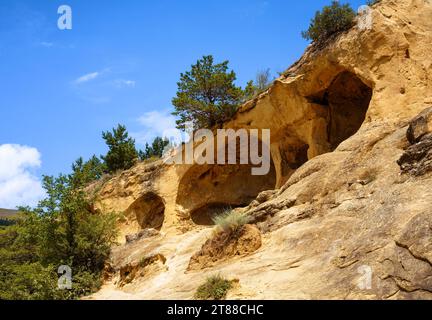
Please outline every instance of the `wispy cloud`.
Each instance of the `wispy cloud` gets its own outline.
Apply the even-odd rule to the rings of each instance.
[[[79,84],[87,82],[95,79],[100,76],[100,72],[95,72],[87,74],[86,74],[78,78],[74,81],[74,83]]]
[[[144,145],[146,142],[151,143],[154,138],[158,136],[171,137],[172,132],[176,131],[176,121],[174,117],[169,110],[163,110],[161,111],[153,111],[147,112],[137,119],[138,123],[143,127],[143,130],[138,132],[132,133],[131,134],[136,140],[138,144]]]
[[[73,81],[74,84],[82,84],[96,79],[107,73],[111,72],[111,68],[104,68],[103,70],[97,71],[82,75]]]
[[[114,80],[114,85],[118,88],[130,87],[133,88],[136,86],[136,81],[133,80],[117,79],[118,80]]]
[[[38,150],[27,146],[8,144],[4,144],[0,146],[0,207],[5,208],[12,209],[18,206],[34,206],[45,194],[40,179],[33,174],[32,169],[41,167],[41,156]]]
[[[40,42],[39,45],[44,47],[49,48],[54,46],[54,43],[50,42],[48,42],[42,41],[44,42]]]

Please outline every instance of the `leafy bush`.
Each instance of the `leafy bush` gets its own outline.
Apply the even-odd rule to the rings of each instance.
[[[39,262],[13,265],[9,265],[2,261],[0,265],[0,300],[53,300],[61,298],[61,292],[57,290],[57,280],[56,273],[53,267],[44,267]]]
[[[349,4],[341,4],[337,1],[332,1],[331,6],[325,6],[322,11],[318,11],[312,20],[308,30],[301,33],[303,37],[308,40],[312,40],[316,42],[322,42],[326,40],[331,36],[336,33],[347,30],[353,26],[354,20],[356,14]]]
[[[218,64],[214,64],[213,55],[205,56],[192,66],[191,70],[181,74],[176,97],[172,101],[175,108],[173,115],[181,117],[177,122],[177,128],[185,130],[185,125],[189,122],[193,122],[196,127],[201,128],[211,128],[224,122],[232,117],[235,113],[244,96],[243,90],[239,87],[235,87],[236,74],[232,71],[228,71],[228,60]]]
[[[225,298],[228,292],[232,287],[232,282],[224,278],[220,275],[208,277],[206,281],[201,285],[200,285],[195,294],[195,299],[204,300],[221,300]]]
[[[73,277],[72,290],[58,290],[58,276],[56,268],[51,265],[45,267],[39,262],[8,265],[3,262],[0,265],[0,300],[74,300],[97,291],[101,284],[101,279],[100,274],[96,274],[84,271],[78,271],[72,275]]]
[[[234,232],[238,230],[242,226],[250,222],[250,217],[245,214],[229,209],[222,213],[213,217],[213,221],[217,227],[221,229],[224,232]]]
[[[113,132],[103,132],[102,136],[108,146],[109,150],[106,156],[102,156],[102,158],[105,162],[108,172],[113,173],[119,170],[123,170],[131,168],[135,163],[138,158],[138,153],[135,146],[135,139],[130,138],[125,126],[119,124],[118,127],[113,129]]]
[[[0,299],[76,299],[83,295],[93,293],[101,284],[101,275],[105,262],[109,255],[111,246],[115,243],[117,237],[116,214],[97,215],[91,211],[91,205],[80,188],[76,189],[76,177],[72,174],[55,177],[44,177],[43,181],[47,196],[35,209],[25,208],[19,208],[23,216],[17,223],[0,234]],[[58,279],[57,268],[62,265],[71,266],[73,279],[72,290],[57,290],[57,283]]]

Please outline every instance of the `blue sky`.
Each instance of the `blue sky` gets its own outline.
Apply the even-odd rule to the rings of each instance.
[[[300,32],[306,28],[315,11],[331,1],[313,0],[296,1],[280,0],[185,0],[181,1],[109,0],[0,0],[0,145],[14,145],[0,154],[0,164],[6,160],[12,168],[3,165],[3,171],[16,171],[29,177],[35,182],[43,174],[51,175],[69,171],[71,163],[80,156],[87,158],[94,154],[99,155],[107,152],[100,133],[120,123],[125,124],[137,140],[139,146],[173,123],[171,100],[175,94],[179,73],[186,71],[201,55],[213,54],[217,61],[228,60],[238,76],[238,84],[242,86],[260,70],[270,68],[274,74],[285,69],[300,57],[308,43],[301,38]],[[73,30],[59,30],[57,8],[65,3],[72,8]],[[0,189],[0,207],[25,200],[25,195],[14,201],[3,201]],[[356,9],[365,1],[348,1]],[[30,157],[23,160],[22,153]],[[21,162],[13,159],[21,156]],[[17,169],[17,163],[23,164]],[[14,190],[19,190],[18,183]]]

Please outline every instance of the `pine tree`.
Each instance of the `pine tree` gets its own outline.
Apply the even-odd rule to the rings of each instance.
[[[108,146],[109,150],[106,156],[102,156],[102,158],[105,162],[108,171],[112,173],[118,170],[123,170],[131,168],[135,163],[135,162],[138,157],[138,153],[135,146],[135,139],[130,138],[125,126],[119,124],[118,127],[113,129],[113,132],[103,132],[102,136]]]
[[[235,71],[228,71],[228,60],[218,64],[214,64],[213,55],[205,56],[192,66],[191,70],[182,74],[179,82],[177,95],[172,102],[175,107],[175,112],[172,114],[181,117],[177,122],[177,128],[185,130],[185,124],[192,121],[197,128],[211,128],[231,118],[237,110],[244,97],[244,93],[242,89],[234,84],[236,77]]]

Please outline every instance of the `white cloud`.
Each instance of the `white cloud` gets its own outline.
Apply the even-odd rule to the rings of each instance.
[[[130,80],[118,79],[114,81],[114,85],[118,88],[129,87],[134,88],[136,84],[136,81]]]
[[[96,79],[100,74],[100,72],[94,72],[82,76],[75,80],[75,83],[78,84],[83,83]]]
[[[40,44],[41,46],[49,48],[49,47],[53,47],[54,45],[54,43],[50,42],[40,42]]]
[[[172,137],[178,131],[176,128],[176,121],[174,117],[169,110],[165,110],[161,111],[154,111],[148,112],[144,114],[139,118],[138,117],[138,122],[142,125],[144,130],[131,134],[136,139],[137,143],[144,145],[146,142],[151,143],[155,137],[159,136],[168,137]]]
[[[4,144],[0,146],[0,208],[8,208],[12,209],[18,206],[35,206],[40,199],[45,195],[41,182],[32,172],[32,170],[41,166],[41,155],[37,149],[26,146],[8,144]]]

